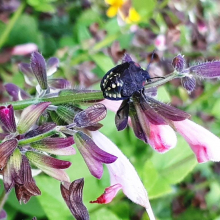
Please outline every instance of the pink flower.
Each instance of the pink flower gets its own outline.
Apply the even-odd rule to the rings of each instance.
[[[106,164],[109,171],[110,176],[111,186],[106,189],[104,194],[100,196],[97,200],[92,202],[102,203],[106,203],[111,202],[116,195],[120,188],[122,189],[124,194],[133,202],[142,206],[145,207],[148,213],[150,220],[154,220],[155,218],[149,202],[147,193],[136,171],[133,166],[130,162],[118,148],[109,139],[99,132],[95,131],[96,132],[90,132],[92,138],[97,145],[103,150],[110,154],[117,156],[119,158],[115,162],[110,164]]]
[[[148,142],[151,147],[156,151],[160,153],[164,153],[173,148],[176,146],[177,140],[176,135],[173,129],[168,125],[156,125],[149,123],[150,126],[149,127],[150,133],[148,138]]]
[[[157,36],[154,43],[157,49],[161,51],[165,50],[166,48],[166,40],[165,35],[161,34]]]
[[[122,185],[120,184],[117,184],[113,185],[105,189],[104,193],[98,198],[96,198],[98,199],[94,201],[90,201],[90,203],[94,203],[105,204],[110,203],[114,198],[120,189],[122,189]]]
[[[220,161],[220,139],[209,131],[204,128],[201,126],[187,119],[186,120],[173,122],[177,131],[181,134],[188,143],[195,154],[199,163],[201,163],[209,161],[209,160],[214,161]]]
[[[27,55],[32,53],[33,52],[38,50],[38,48],[36,44],[32,43],[26,43],[28,44],[24,44],[18,45],[12,48],[11,54],[14,55]]]

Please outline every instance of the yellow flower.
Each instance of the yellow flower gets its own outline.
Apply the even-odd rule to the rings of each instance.
[[[118,10],[122,7],[125,1],[123,0],[105,0],[106,3],[110,5],[110,7],[107,11],[107,13],[106,13],[108,17],[113,17],[117,14]]]
[[[141,18],[137,11],[132,7],[131,2],[130,0],[105,0],[106,3],[110,5],[110,6],[106,13],[108,17],[113,17],[117,15],[117,13],[119,14],[123,21],[124,21],[127,23],[135,23],[140,21],[141,19]]]
[[[125,22],[129,24],[130,23],[136,23],[140,21],[141,19],[141,18],[137,11],[136,11],[132,6],[129,10],[128,16],[126,16],[121,12],[120,11],[120,15]]]

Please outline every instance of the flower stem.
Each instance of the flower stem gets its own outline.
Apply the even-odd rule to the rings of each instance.
[[[8,37],[8,35],[9,35],[17,20],[21,14],[24,9],[26,4],[25,5],[25,1],[23,1],[19,7],[13,15],[9,22],[6,26],[6,27],[1,36],[0,41],[0,49],[1,49]]]
[[[177,78],[179,77],[178,73],[174,72],[166,76],[162,79],[160,79],[154,82],[150,83],[146,85],[145,86],[146,89],[153,88],[151,87],[156,87],[160,85],[164,84],[169,81],[174,80],[172,79]]]
[[[96,90],[88,92],[90,93],[85,92],[79,93],[73,93],[69,94],[67,89],[66,93],[67,92],[65,95],[65,90],[63,90],[61,95],[57,97],[51,97],[35,98],[18,101],[4,103],[0,104],[5,106],[10,104],[13,105],[14,110],[21,110],[29,106],[29,105],[36,104],[42,102],[51,102],[51,105],[55,105],[72,103],[78,103],[87,102],[92,101],[90,102],[100,101],[103,99],[104,99],[102,92]]]
[[[54,128],[54,129],[44,133],[30,138],[19,140],[18,143],[20,145],[25,145],[35,142],[39,141],[47,137],[49,137],[57,133],[58,131],[59,133],[59,128],[62,126],[58,126]]]
[[[5,203],[8,197],[9,193],[10,192],[6,193],[4,189],[0,197],[0,212],[2,210]]]

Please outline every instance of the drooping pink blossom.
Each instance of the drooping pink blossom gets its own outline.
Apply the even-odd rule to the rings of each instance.
[[[220,139],[212,133],[206,129],[190,120],[186,119],[187,120],[173,122],[176,129],[184,138],[188,143],[195,154],[198,161],[200,163],[206,162],[211,160],[212,161],[220,161]]]
[[[90,132],[92,138],[97,145],[103,150],[118,157],[118,158],[114,163],[110,164],[106,164],[109,171],[111,184],[111,188],[107,189],[107,193],[113,189],[113,191],[105,198],[109,201],[113,199],[117,193],[116,191],[122,188],[123,192],[129,199],[135,203],[145,207],[148,213],[150,220],[154,220],[155,218],[150,205],[148,198],[147,192],[142,183],[136,171],[130,162],[121,151],[117,148],[115,144],[113,143],[106,137],[98,131],[93,131],[95,132]],[[116,186],[115,190],[113,186]]]

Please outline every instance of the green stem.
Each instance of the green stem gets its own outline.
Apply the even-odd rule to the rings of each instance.
[[[33,104],[36,104],[42,101],[41,99],[37,98],[34,98],[25,100],[17,101],[13,101],[5,103],[3,103],[0,105],[6,106],[11,104],[12,105],[13,105],[14,110],[21,110]]]
[[[1,105],[6,106],[10,104],[13,105],[15,111],[16,110],[21,110],[29,106],[29,105],[36,104],[40,102],[51,102],[52,105],[66,104],[71,103],[79,103],[91,101],[100,101],[105,98],[103,96],[103,95],[101,91],[97,91],[86,93],[87,92],[77,93],[76,93],[71,92],[70,94],[68,90],[66,91],[63,90],[61,94],[63,95],[56,97],[39,98],[35,98],[24,100],[13,102],[2,103]]]
[[[36,136],[26,139],[23,139],[18,142],[18,145],[25,145],[35,142],[39,141],[47,137],[49,137],[57,133],[59,129],[59,127],[57,127],[52,130]]]
[[[2,210],[6,201],[8,197],[9,193],[6,193],[4,189],[0,197],[0,212]]]
[[[93,91],[95,92],[91,92],[87,93],[85,92],[79,93],[75,93],[63,96],[48,98],[42,98],[41,100],[44,102],[51,102],[51,104],[55,105],[71,103],[79,103],[91,101],[99,101],[103,99],[103,95],[101,91]]]
[[[175,78],[181,77],[175,72],[172,73],[166,76],[162,79],[156,81],[148,84],[146,85],[145,86],[146,89],[153,88],[151,87],[156,87],[166,83],[167,82],[173,80]]]
[[[8,35],[9,35],[17,20],[21,14],[24,9],[26,4],[25,3],[24,1],[23,1],[17,10],[13,15],[8,24],[7,24],[5,29],[1,36],[0,41],[0,49],[1,49],[8,37]]]
[[[9,105],[9,104],[13,105],[15,111],[16,110],[21,110],[29,106],[29,105],[36,104],[40,102],[51,102],[52,105],[68,104],[69,103],[73,104],[76,103],[80,103],[92,101],[93,102],[98,101],[102,101],[100,100],[104,99],[102,91],[96,91],[98,90],[90,91],[92,90],[84,91],[76,93],[75,94],[73,90],[63,90],[59,95],[58,97],[49,97],[35,98],[24,100],[13,102],[9,102],[1,104],[4,105]],[[165,83],[175,78],[180,77],[176,72],[174,72],[157,81],[147,84],[144,88],[148,89],[152,87],[156,87]]]

